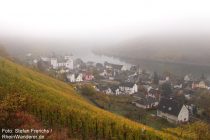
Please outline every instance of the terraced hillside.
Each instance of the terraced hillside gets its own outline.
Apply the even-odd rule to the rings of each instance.
[[[28,127],[34,127],[51,128],[56,134],[48,135],[47,139],[80,139],[87,140],[91,139],[101,140],[105,139],[110,140],[161,140],[169,140],[178,139],[174,136],[160,131],[157,131],[151,128],[129,120],[98,108],[87,102],[84,98],[77,94],[73,87],[67,84],[19,65],[7,59],[0,57],[0,127],[4,128],[11,127],[19,128],[23,127],[28,123]],[[65,131],[65,138],[59,138],[59,132],[62,136]],[[27,119],[34,120],[32,124]],[[20,119],[20,113],[23,117],[25,119]]]

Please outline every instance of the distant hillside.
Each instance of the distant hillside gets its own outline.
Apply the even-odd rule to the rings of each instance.
[[[199,78],[204,73],[210,80],[210,46],[209,37],[200,38],[198,37],[167,37],[159,36],[161,37],[148,37],[142,38],[132,39],[122,42],[116,46],[109,47],[105,48],[98,48],[93,51],[95,54],[102,55],[110,56],[118,58],[122,61],[136,65],[140,65],[140,68],[145,69],[152,72],[165,73],[163,72],[169,71],[176,75],[183,76],[187,74],[192,74],[195,78]]]
[[[51,128],[55,134],[48,135],[48,139],[73,139],[71,138],[80,139],[96,139],[101,140],[105,139],[114,140],[138,140],[142,139],[155,140],[168,139],[172,140],[177,138],[169,134],[155,130],[146,126],[134,122],[98,108],[90,104],[82,97],[75,92],[71,86],[67,84],[16,64],[4,58],[0,57],[0,113],[1,111],[0,120],[0,127],[5,128],[25,128],[28,122],[28,127]],[[59,134],[64,137],[59,138]]]
[[[157,36],[141,38],[137,39],[133,39],[125,41],[120,44],[118,44],[118,46],[110,48],[100,48],[95,51],[96,52],[100,54],[102,54],[114,56],[124,58],[135,59],[152,60],[166,62],[180,63],[185,64],[206,65],[210,65],[210,44],[209,39],[210,37],[206,35],[202,39],[202,36],[197,35],[195,36]]]

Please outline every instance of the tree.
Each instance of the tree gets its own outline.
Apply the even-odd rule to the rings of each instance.
[[[159,84],[159,78],[157,72],[154,72],[154,76],[153,83],[157,85]]]
[[[37,64],[38,71],[39,70],[43,72],[46,70],[47,66],[43,61],[38,61]]]
[[[96,92],[93,87],[92,87],[89,85],[85,85],[81,87],[81,94],[88,96],[93,96]]]
[[[167,82],[168,83],[164,83],[161,88],[162,92],[162,93],[164,96],[168,96],[168,95],[172,94],[171,84]]]
[[[205,92],[203,93],[199,93],[201,94],[196,97],[194,102],[197,104],[195,105],[197,105],[201,108],[205,110],[203,115],[207,117],[206,118],[210,121],[209,117],[210,119],[210,107],[209,109],[210,103],[210,99],[209,92]]]
[[[206,78],[204,74],[205,73],[202,73],[201,78],[201,80],[206,80]]]

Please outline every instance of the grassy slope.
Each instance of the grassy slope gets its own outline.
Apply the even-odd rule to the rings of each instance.
[[[176,126],[175,124],[170,124],[172,123],[167,122],[167,120],[157,117],[151,116],[151,114],[156,114],[156,110],[145,111],[144,109],[136,107],[135,105],[131,104],[131,103],[134,99],[133,97],[125,95],[119,96],[108,95],[101,93],[100,94],[88,95],[88,96],[84,94],[83,97],[85,97],[97,106],[104,109],[116,114],[118,114],[125,117],[137,122],[141,123],[156,129],[158,130],[162,130],[165,128],[172,128]]]
[[[153,129],[149,127],[136,123],[120,116],[118,116],[104,110],[98,108],[94,106],[89,103],[82,97],[75,92],[72,87],[67,84],[49,77],[16,64],[10,61],[0,57],[0,95],[1,101],[6,95],[14,92],[18,92],[30,98],[28,105],[26,110],[31,113],[38,117],[48,125],[53,125],[56,127],[56,123],[50,123],[46,120],[49,118],[50,113],[57,111],[58,118],[55,122],[58,120],[61,127],[67,127],[65,121],[68,117],[68,115],[74,114],[78,114],[78,119],[84,120],[91,123],[91,121],[98,120],[101,124],[105,124],[114,123],[117,134],[125,134],[126,130],[126,139],[134,139],[134,134],[136,137],[135,139],[140,139],[141,137],[136,135],[141,132],[142,128],[146,128],[146,137],[153,139],[176,139],[176,137],[170,135]],[[94,130],[94,126],[89,126],[90,133],[95,133],[90,130]],[[115,138],[119,139],[121,137],[114,134],[112,134],[112,138],[116,137]],[[102,126],[98,127],[99,131],[104,127]],[[110,136],[112,132],[110,130],[109,134]],[[108,137],[104,136],[105,140]],[[37,113],[39,111],[42,115]],[[42,116],[46,117],[44,120]],[[77,121],[78,124],[81,121]]]

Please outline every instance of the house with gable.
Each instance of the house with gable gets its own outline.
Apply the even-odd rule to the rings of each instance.
[[[75,79],[75,75],[76,74],[70,73],[66,75],[68,76],[67,77],[68,81],[72,83],[76,81]]]
[[[123,65],[121,69],[123,71],[129,71],[131,67],[132,66],[127,65]]]
[[[137,84],[128,82],[120,84],[119,88],[121,92],[125,93],[126,94],[133,94],[137,92],[138,92],[138,88]]]
[[[41,60],[46,62],[50,61],[50,58],[46,57],[41,57]]]
[[[119,95],[121,93],[118,86],[116,85],[114,85],[110,87],[97,85],[96,88],[96,90],[104,93],[110,95]]]
[[[134,74],[128,75],[128,77],[127,81],[129,82],[138,83],[139,81],[139,76],[136,71]]]
[[[60,68],[60,67],[64,67],[69,69],[73,69],[74,68],[73,65],[73,60],[69,57],[71,56],[65,56],[64,59],[51,58],[50,61],[50,63],[54,70],[55,69]]]
[[[65,63],[65,67],[69,69],[73,69],[74,68],[73,61],[72,59],[67,59]]]
[[[184,77],[184,81],[187,82],[191,81],[190,75],[185,75]]]
[[[210,89],[210,85],[208,81],[207,81],[201,80],[203,81],[196,81],[192,83],[192,89],[200,88],[203,89],[208,89],[209,90]]]
[[[123,66],[124,65],[113,64],[106,62],[105,61],[104,65],[106,69],[110,69],[114,71],[115,72],[120,72]]]
[[[157,116],[165,119],[172,123],[179,123],[188,122],[189,120],[189,111],[186,105],[182,104],[178,104],[174,99],[170,98],[171,99],[165,98],[161,98],[161,99],[158,106],[157,111]]]
[[[105,77],[109,74],[108,73],[106,70],[104,70],[100,72],[99,75]]]
[[[159,102],[158,101],[156,98],[150,96],[146,96],[146,97],[140,99],[133,102],[131,102],[137,106],[137,107],[145,109],[149,109],[156,108],[157,107]]]
[[[164,77],[161,77],[159,80],[159,84],[161,85],[165,83],[170,81],[170,77],[168,76]]]
[[[94,78],[94,77],[90,72],[86,72],[83,74],[84,80],[88,81],[92,81]]]
[[[173,82],[173,88],[176,89],[182,89],[183,88],[183,84],[186,84],[187,82],[184,83],[183,80],[177,79],[177,80]]]
[[[58,67],[58,63],[57,58],[51,58],[50,61],[50,63],[53,68],[53,69],[57,69]]]
[[[83,74],[81,73],[77,74],[75,76],[75,82],[82,82],[83,80]]]
[[[156,99],[159,100],[160,96],[160,91],[157,89],[152,89],[154,88],[150,89],[147,93],[147,95]]]
[[[114,95],[119,95],[121,93],[119,87],[120,86],[114,86],[110,87],[111,90]]]

